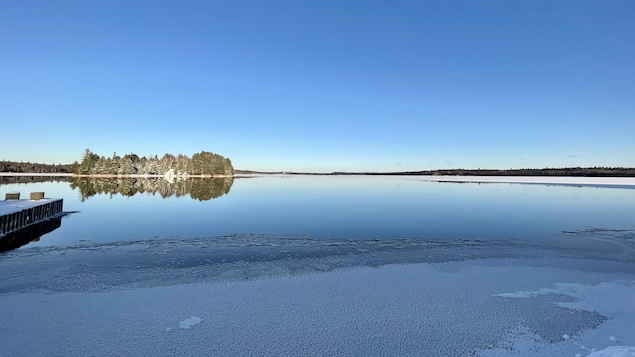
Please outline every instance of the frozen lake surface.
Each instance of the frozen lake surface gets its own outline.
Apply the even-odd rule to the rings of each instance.
[[[64,197],[66,211],[77,211],[64,220],[61,227],[24,247],[0,254],[0,356],[132,355],[183,356],[233,355],[462,356],[631,356],[635,354],[635,227],[635,189],[532,185],[439,183],[380,178],[295,178],[237,179],[229,191],[209,200],[192,200],[188,196],[99,194],[80,195],[65,182],[0,186],[7,191],[45,191],[48,197]]]

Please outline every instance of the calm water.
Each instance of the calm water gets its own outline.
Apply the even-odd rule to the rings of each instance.
[[[1,185],[0,192],[21,191],[23,197],[34,191],[44,191],[47,197],[64,198],[64,211],[74,212],[63,219],[60,228],[21,248],[61,246],[169,239],[196,239],[232,235],[265,235],[304,237],[315,239],[392,240],[406,238],[430,240],[516,240],[548,244],[556,240],[574,237],[583,245],[581,237],[609,235],[616,241],[625,237],[630,239],[635,229],[635,193],[634,189],[510,184],[444,183],[420,181],[412,177],[354,177],[295,176],[279,177],[236,178],[232,181],[194,180],[172,184],[161,180],[91,180]]]

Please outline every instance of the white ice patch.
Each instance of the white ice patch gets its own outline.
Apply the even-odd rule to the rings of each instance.
[[[576,298],[576,302],[561,302],[557,305],[565,308],[589,311],[595,311],[602,314],[611,315],[615,313],[635,313],[635,285],[635,281],[616,281],[612,282],[604,282],[598,285],[592,285],[565,283],[556,284],[556,288],[543,288],[536,291],[520,291],[513,293],[504,293],[495,295],[495,296],[511,298],[529,298],[544,295],[557,294],[570,296]]]
[[[635,357],[635,346],[611,346],[601,350],[595,351],[586,356],[588,357]]]
[[[180,328],[184,329],[188,329],[200,323],[203,320],[200,318],[194,316],[180,322],[179,324]]]
[[[611,319],[598,327],[595,332],[608,332],[625,334],[627,343],[633,343],[635,335],[631,328],[635,314],[635,280],[630,281],[619,281],[605,282],[595,285],[564,283],[556,284],[554,288],[544,288],[533,291],[520,291],[513,293],[506,293],[494,295],[499,297],[514,298],[530,298],[547,295],[565,295],[575,298],[573,302],[556,302],[558,306],[568,309],[596,312]],[[590,331],[580,336],[576,336],[574,340],[585,340],[584,345],[573,341],[574,337],[568,334],[561,335],[564,340],[577,346],[586,352],[575,355],[582,357],[635,357],[635,346],[606,346],[606,342],[593,337],[596,333]],[[509,341],[521,351],[524,344],[531,340],[519,334]],[[622,342],[612,333],[607,339],[614,343]],[[547,352],[543,348],[542,352]]]

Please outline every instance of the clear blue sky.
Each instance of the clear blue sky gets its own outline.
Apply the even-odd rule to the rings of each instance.
[[[0,159],[67,164],[80,159],[86,147],[101,155],[136,153],[142,156],[212,151],[231,158],[236,168],[262,170],[329,171],[394,171],[445,168],[499,168],[585,166],[635,166],[635,0],[430,1],[420,0],[246,1],[136,1],[38,1],[22,0],[0,2]]]

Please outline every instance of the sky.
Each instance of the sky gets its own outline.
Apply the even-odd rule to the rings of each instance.
[[[150,0],[74,1],[1,1],[0,6],[0,160],[63,163],[80,161],[85,148],[104,156],[134,153],[143,156],[211,151],[231,159],[235,168],[265,171],[401,171],[452,168],[532,168],[586,166],[635,167],[635,1],[542,0],[522,1],[492,0],[344,0],[304,1],[279,0],[185,1]]]

